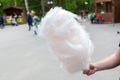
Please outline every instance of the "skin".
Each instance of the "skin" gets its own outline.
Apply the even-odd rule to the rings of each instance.
[[[120,66],[120,48],[118,48],[115,52],[115,53],[104,59],[91,64],[90,63],[89,70],[85,70],[84,69],[83,74],[89,75],[88,76],[93,74],[98,71],[104,70],[111,69],[118,66],[119,64]]]

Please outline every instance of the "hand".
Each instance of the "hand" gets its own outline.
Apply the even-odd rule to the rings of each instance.
[[[90,70],[85,70],[84,69],[83,74],[89,75],[87,76],[94,74],[97,70],[97,68],[92,64],[90,64],[89,69]]]

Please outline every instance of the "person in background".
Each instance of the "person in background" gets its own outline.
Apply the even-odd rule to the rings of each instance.
[[[97,17],[97,22],[98,24],[102,24],[104,22],[103,17],[101,14],[98,14]]]
[[[18,22],[17,22],[18,15],[16,13],[13,14],[13,19],[15,19],[13,20],[16,26],[18,26]],[[14,20],[15,20],[15,21]]]
[[[33,17],[34,29],[35,27],[34,32],[36,36],[37,34],[38,30],[37,32],[39,22],[40,20],[38,16],[36,16],[35,11],[31,11],[32,17]]]
[[[4,19],[2,15],[0,15],[0,26],[2,30],[4,27]]]
[[[16,20],[13,15],[11,21],[12,22],[12,26],[17,26],[18,25]]]
[[[93,25],[94,22],[94,14],[91,14],[90,16],[90,20]]]
[[[17,18],[18,17],[16,13],[14,13],[13,16],[16,20]]]
[[[83,10],[80,11],[81,19],[84,19],[85,17],[85,11]]]
[[[96,18],[96,14],[91,14],[90,16],[90,20],[92,24],[97,22]]]
[[[31,29],[31,27],[33,27],[32,21],[33,22],[31,14],[28,12],[27,13],[27,19],[28,27],[28,31],[32,30]]]

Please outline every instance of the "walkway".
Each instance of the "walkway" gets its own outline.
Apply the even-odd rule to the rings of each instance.
[[[46,41],[34,35],[32,31],[28,31],[27,29],[27,25],[25,23],[24,25],[20,25],[16,27],[8,26],[7,25],[4,29],[0,29],[0,80],[118,80],[120,72],[120,67],[116,68],[112,70],[106,71],[102,71],[97,73],[93,75],[88,77],[89,76],[84,75],[80,72],[81,73],[71,74],[67,73],[65,70],[60,67],[60,63],[57,59],[55,55],[52,54],[48,48]],[[108,56],[108,55],[112,54],[117,47],[119,42],[120,37],[116,33],[117,30],[120,30],[120,24],[116,24],[114,28],[111,24],[99,24],[101,25],[94,24],[90,24],[90,22],[86,21],[88,22],[82,22],[82,24],[84,24],[86,29],[89,33],[94,44],[95,48],[95,52],[94,52],[92,60],[95,61],[103,58]]]

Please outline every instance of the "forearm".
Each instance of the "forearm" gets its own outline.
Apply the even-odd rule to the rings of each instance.
[[[97,71],[109,69],[113,68],[119,65],[120,65],[120,49],[118,49],[115,54],[112,55],[102,60],[95,63],[94,65],[96,66],[97,70]]]

